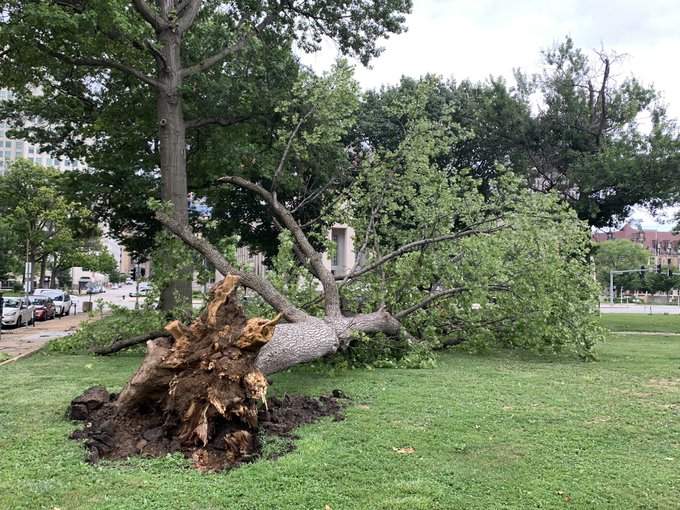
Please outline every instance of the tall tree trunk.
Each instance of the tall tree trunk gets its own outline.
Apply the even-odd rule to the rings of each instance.
[[[183,108],[183,103],[180,89],[181,83],[180,37],[175,29],[167,28],[157,35],[162,48],[163,59],[159,60],[158,71],[160,86],[157,91],[157,115],[159,135],[161,178],[161,201],[173,204],[172,216],[180,225],[188,226],[188,191],[186,171],[186,131]],[[178,307],[191,306],[191,281],[193,274],[189,268],[175,268],[181,271],[181,276],[173,281],[161,294],[161,306],[163,310],[168,311]],[[172,258],[171,253],[167,253],[165,257],[169,265]]]
[[[48,255],[43,255],[40,259],[40,265],[39,274],[38,287],[40,288],[45,287],[46,268]],[[51,281],[50,287],[52,287],[52,283]],[[52,278],[54,278],[54,274]]]

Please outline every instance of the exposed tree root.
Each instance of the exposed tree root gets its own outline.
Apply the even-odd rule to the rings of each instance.
[[[140,368],[119,395],[110,394],[103,388],[92,388],[73,401],[69,411],[71,419],[86,421],[85,429],[74,432],[73,437],[87,440],[94,462],[100,458],[121,459],[134,455],[153,456],[172,451],[180,451],[191,458],[196,467],[203,470],[217,470],[249,460],[257,449],[255,438],[262,415],[258,410],[258,401],[265,407],[268,382],[264,373],[254,366],[259,349],[271,339],[278,317],[272,320],[246,318],[234,295],[240,278],[229,275],[212,290],[211,299],[202,316],[188,327],[175,320],[165,328],[169,335],[148,341],[148,353]]]

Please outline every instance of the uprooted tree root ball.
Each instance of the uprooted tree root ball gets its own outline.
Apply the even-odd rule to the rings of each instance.
[[[235,297],[239,277],[227,277],[213,289],[210,301],[203,314],[190,327],[175,321],[166,327],[173,338],[162,337],[148,342],[148,354],[139,369],[119,395],[111,394],[102,387],[91,388],[72,401],[69,411],[69,418],[85,422],[84,428],[73,432],[71,438],[85,440],[93,463],[102,458],[115,460],[135,456],[152,457],[180,451],[189,458],[197,469],[218,471],[257,458],[260,444],[258,435],[276,434],[292,438],[291,430],[296,426],[316,421],[323,416],[340,417],[342,405],[333,397],[323,397],[317,400],[306,397],[288,397],[266,401],[267,377],[253,366],[259,349],[271,338],[276,320],[247,319]]]
[[[262,443],[275,437],[281,440],[279,449],[266,453],[266,458],[273,459],[294,449],[294,441],[299,437],[292,432],[299,426],[314,423],[324,417],[342,421],[344,403],[334,396],[322,396],[318,398],[303,396],[286,396],[281,399],[274,397],[268,403],[268,410],[261,409],[258,413],[258,428],[254,431],[235,431],[224,422],[220,423],[208,444],[202,446],[181,444],[177,436],[180,427],[176,419],[173,423],[157,413],[151,413],[128,416],[117,414],[115,406],[116,394],[109,394],[103,387],[94,387],[87,390],[73,401],[69,411],[73,419],[85,422],[84,428],[75,430],[71,435],[72,439],[84,441],[89,453],[87,461],[95,463],[102,459],[121,460],[134,456],[153,458],[176,452],[180,452],[192,460],[193,466],[202,471],[219,471],[262,458]]]

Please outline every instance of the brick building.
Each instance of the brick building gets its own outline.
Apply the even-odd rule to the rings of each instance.
[[[674,234],[672,232],[646,229],[640,229],[626,224],[619,231],[602,233],[598,233],[593,236],[593,242],[602,242],[615,239],[625,239],[641,245],[648,250],[650,257],[650,264],[661,264],[662,266],[671,265],[676,267],[680,267],[680,235]]]

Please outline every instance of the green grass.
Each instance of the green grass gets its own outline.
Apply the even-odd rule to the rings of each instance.
[[[657,332],[680,333],[680,314],[667,315],[661,314],[626,314],[604,313],[601,316],[601,325],[611,331]]]
[[[547,508],[676,509],[680,498],[680,336],[614,334],[598,349],[599,363],[586,363],[563,356],[538,356],[512,351],[496,351],[480,356],[455,350],[444,353],[437,369],[352,371],[328,376],[305,367],[275,376],[271,394],[326,394],[338,387],[354,400],[343,422],[328,421],[302,428],[297,450],[275,461],[262,461],[222,474],[201,474],[188,467],[188,463],[178,456],[90,466],[82,462],[84,452],[80,444],[65,439],[74,427],[63,414],[70,399],[89,386],[102,383],[111,389],[121,388],[142,360],[134,354],[103,359],[82,356],[38,355],[0,369],[0,509],[325,509],[456,509]],[[393,449],[413,447],[415,454],[400,454]]]

